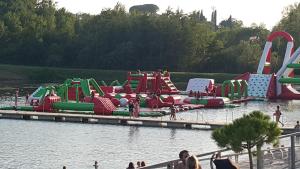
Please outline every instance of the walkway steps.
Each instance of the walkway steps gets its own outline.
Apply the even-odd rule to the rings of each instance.
[[[160,118],[153,118],[147,117],[133,118],[121,116],[105,116],[89,114],[82,114],[60,113],[54,113],[34,112],[24,111],[4,110],[0,110],[0,119],[6,119],[29,120],[49,121],[58,122],[66,122],[81,123],[102,124],[125,125],[132,126],[136,126],[168,128],[191,129],[212,130],[221,127],[226,124],[222,122],[201,122],[197,121],[177,120],[164,120]],[[290,127],[291,128],[282,128],[284,134],[288,134],[294,132],[294,129]]]

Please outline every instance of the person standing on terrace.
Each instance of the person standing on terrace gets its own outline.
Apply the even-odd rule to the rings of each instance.
[[[193,155],[187,158],[187,169],[201,169],[201,167],[198,161],[198,158],[195,156]]]
[[[295,132],[300,132],[300,126],[299,121],[297,121],[295,127],[294,125]]]
[[[94,169],[98,169],[99,166],[97,161],[96,160],[93,166],[96,168]]]

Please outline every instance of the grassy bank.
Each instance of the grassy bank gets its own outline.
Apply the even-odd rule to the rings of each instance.
[[[86,69],[67,69],[63,68],[43,67],[24,66],[8,65],[0,65],[0,81],[3,83],[10,83],[14,82],[21,83],[40,83],[57,82],[59,83],[64,81],[65,79],[77,77],[82,78],[89,78],[93,77],[98,81],[103,80],[108,83],[108,84],[114,80],[118,80],[121,82],[126,81],[127,71],[111,70]],[[236,74],[218,73],[202,73],[180,72],[171,72],[171,78],[178,88],[183,89],[185,88],[187,83],[190,78],[210,78],[215,79],[216,83],[221,83],[225,80],[231,79],[236,76]]]

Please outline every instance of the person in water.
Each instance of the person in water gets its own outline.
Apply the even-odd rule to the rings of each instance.
[[[99,166],[97,161],[95,161],[93,166],[94,166],[95,169],[98,169]]]
[[[128,169],[135,169],[133,162],[130,162],[127,168]]]

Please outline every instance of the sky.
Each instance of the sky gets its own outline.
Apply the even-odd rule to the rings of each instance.
[[[185,13],[189,13],[195,10],[203,10],[204,14],[209,21],[213,9],[217,9],[217,22],[227,19],[231,15],[238,20],[242,20],[245,26],[249,26],[253,23],[259,25],[263,23],[269,30],[279,22],[282,17],[282,13],[286,7],[295,3],[300,3],[300,0],[53,0],[57,3],[57,7],[60,8],[64,7],[69,11],[73,13],[82,13],[99,14],[103,8],[112,8],[119,2],[124,5],[128,11],[130,7],[134,5],[149,4],[153,4],[157,5],[160,9],[159,13],[164,12],[170,6],[174,11],[177,9],[182,9]]]

